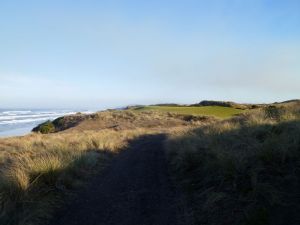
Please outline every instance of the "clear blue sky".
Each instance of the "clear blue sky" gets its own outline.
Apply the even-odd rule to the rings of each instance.
[[[166,1],[160,0],[142,1],[56,0],[30,1],[0,0],[0,107],[75,107],[98,108],[120,106],[129,104],[173,102],[184,103],[193,103],[204,99],[229,100],[244,102],[265,102],[285,100],[300,97],[300,0],[174,0]]]

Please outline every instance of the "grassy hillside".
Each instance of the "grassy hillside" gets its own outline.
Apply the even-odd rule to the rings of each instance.
[[[150,110],[164,112],[169,112],[183,114],[195,115],[208,116],[214,116],[220,118],[228,118],[233,116],[234,115],[244,112],[244,110],[221,106],[205,106],[195,107],[175,106],[147,106],[143,107],[140,107],[134,110],[143,111],[148,111]]]
[[[59,118],[54,121],[49,121],[35,129],[36,133],[20,137],[4,138],[0,139],[0,224],[10,225],[39,224],[45,225],[54,212],[68,197],[75,189],[83,185],[94,175],[102,170],[112,158],[127,147],[129,142],[143,135],[163,133],[170,135],[166,142],[166,148],[171,170],[186,194],[192,212],[189,216],[195,220],[195,224],[265,225],[300,224],[293,221],[300,209],[300,135],[300,102],[289,102],[282,104],[249,110],[241,110],[218,106],[197,107],[179,106],[149,106],[119,111],[110,110],[89,115],[78,114]]]
[[[88,115],[79,114],[63,117],[51,122],[50,121],[39,127],[41,133],[35,133],[22,137],[16,137],[0,139],[0,225],[22,225],[29,224],[34,225],[41,224],[45,225],[53,213],[73,190],[83,184],[94,174],[100,171],[114,155],[126,148],[128,142],[143,135],[168,132],[179,127],[187,127],[211,121],[211,118],[181,116],[176,114],[170,114],[155,112],[106,111]]]
[[[161,128],[166,129],[171,127],[182,126],[196,125],[200,123],[208,122],[216,120],[212,117],[195,115],[195,116],[186,114],[182,115],[177,113],[167,113],[163,111],[151,110],[123,110],[119,111],[111,110],[100,112],[98,112],[90,115],[78,114],[58,118],[53,121],[48,121],[39,125],[33,129],[34,132],[47,133],[54,133],[63,131],[68,130],[76,131],[95,130],[97,131],[105,129],[122,130],[127,130],[139,128],[151,129],[152,128]]]
[[[184,189],[190,203],[195,224],[242,225],[299,224],[300,194],[300,103],[277,106],[270,106],[263,109],[254,110],[235,118],[229,119],[198,127],[187,132],[179,132],[170,136],[166,144],[170,165],[178,182]]]
[[[13,138],[5,139],[0,141],[0,151],[1,155],[0,160],[1,173],[0,178],[0,224],[6,225],[47,224],[52,215],[53,211],[58,208],[71,192],[85,183],[89,178],[102,169],[117,152],[125,148],[128,141],[146,133],[152,133],[148,130],[137,129],[130,131],[119,131],[107,130],[101,131],[69,132],[45,135],[35,134],[19,138]]]

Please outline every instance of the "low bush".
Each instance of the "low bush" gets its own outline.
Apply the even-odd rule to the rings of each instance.
[[[55,132],[55,128],[54,124],[50,121],[47,121],[34,128],[33,131],[43,133],[41,134],[46,134]]]

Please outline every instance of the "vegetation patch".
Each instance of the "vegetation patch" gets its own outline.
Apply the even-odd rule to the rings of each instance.
[[[149,111],[153,110],[154,111],[167,112],[192,115],[208,116],[212,116],[220,118],[229,118],[233,116],[241,113],[245,111],[244,110],[238,109],[222,106],[171,106],[144,106],[146,107],[141,107],[135,110],[142,111]]]
[[[47,121],[43,123],[32,129],[34,130],[31,131],[38,132],[39,132],[43,134],[46,134],[55,132],[56,128],[55,130],[55,126],[51,121]]]
[[[239,109],[249,109],[260,108],[265,106],[265,104],[242,104],[229,101],[220,101],[204,100],[199,103],[191,105],[194,106],[221,106],[234,108]]]
[[[32,134],[27,136],[3,139],[0,142],[0,224],[11,225],[22,225],[26,224],[39,225],[43,225],[50,221],[54,211],[58,209],[74,190],[82,186],[96,173],[102,170],[113,156],[126,147],[129,141],[145,134],[158,133],[159,130],[137,129],[133,130],[128,130],[116,131],[108,129],[101,131],[76,131],[60,133],[55,133],[50,135],[40,134]]]
[[[87,130],[98,130],[105,129],[124,130],[142,128],[152,129],[153,128],[162,128],[167,129],[171,127],[197,125],[215,120],[214,118],[207,116],[183,114],[184,115],[174,112],[172,113],[167,111],[151,110],[131,110],[108,110],[87,115],[81,114],[70,115],[58,118],[51,122],[51,121],[38,125],[33,131],[45,134],[46,133],[58,132],[68,130],[78,131]]]
[[[166,147],[171,168],[177,180],[184,190],[192,206],[195,224],[220,224],[253,225],[259,224],[263,225],[272,224],[296,224],[295,221],[300,219],[298,213],[300,205],[300,193],[299,189],[300,175],[300,103],[286,106],[276,106],[255,110],[228,120],[219,121],[188,131],[171,135],[166,143]]]
[[[0,224],[11,225],[20,225],[29,224],[34,225],[47,224],[54,212],[67,198],[73,190],[85,184],[89,178],[101,170],[114,155],[127,147],[128,142],[143,135],[167,132],[178,127],[184,127],[193,126],[208,122],[211,118],[192,116],[183,116],[176,114],[161,112],[140,112],[123,110],[125,111],[108,111],[87,115],[80,114],[58,118],[52,122],[48,121],[38,126],[35,133],[22,137],[4,138],[0,140]]]
[[[150,106],[118,111],[111,110],[88,115],[79,114],[60,118],[41,124],[35,133],[22,137],[4,138],[0,140],[0,225],[46,224],[56,210],[73,190],[82,185],[92,176],[103,168],[111,157],[127,147],[128,142],[145,134],[172,133],[166,142],[166,147],[171,168],[179,183],[185,191],[193,210],[192,214],[196,224],[233,224],[244,225],[259,224],[263,225],[270,224],[275,220],[280,224],[294,224],[289,219],[297,217],[299,211],[300,143],[300,102],[291,102],[252,110],[240,110],[229,107],[217,106],[198,107],[180,106]],[[217,120],[214,116],[222,118]]]
[[[93,115],[86,115],[79,113],[77,114],[68,116],[60,117],[52,121],[47,121],[41,124],[40,124],[31,131],[35,132],[39,132],[43,134],[46,134],[61,131],[68,129],[77,125],[82,121],[91,119]]]

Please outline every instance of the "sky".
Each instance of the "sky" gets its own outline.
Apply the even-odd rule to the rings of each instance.
[[[177,103],[195,103],[205,99],[210,100],[225,100],[254,103],[281,101],[291,99],[300,98],[300,0],[153,0],[149,1],[133,0],[38,0],[34,1],[0,0],[0,108],[99,108],[118,107],[134,104]]]

